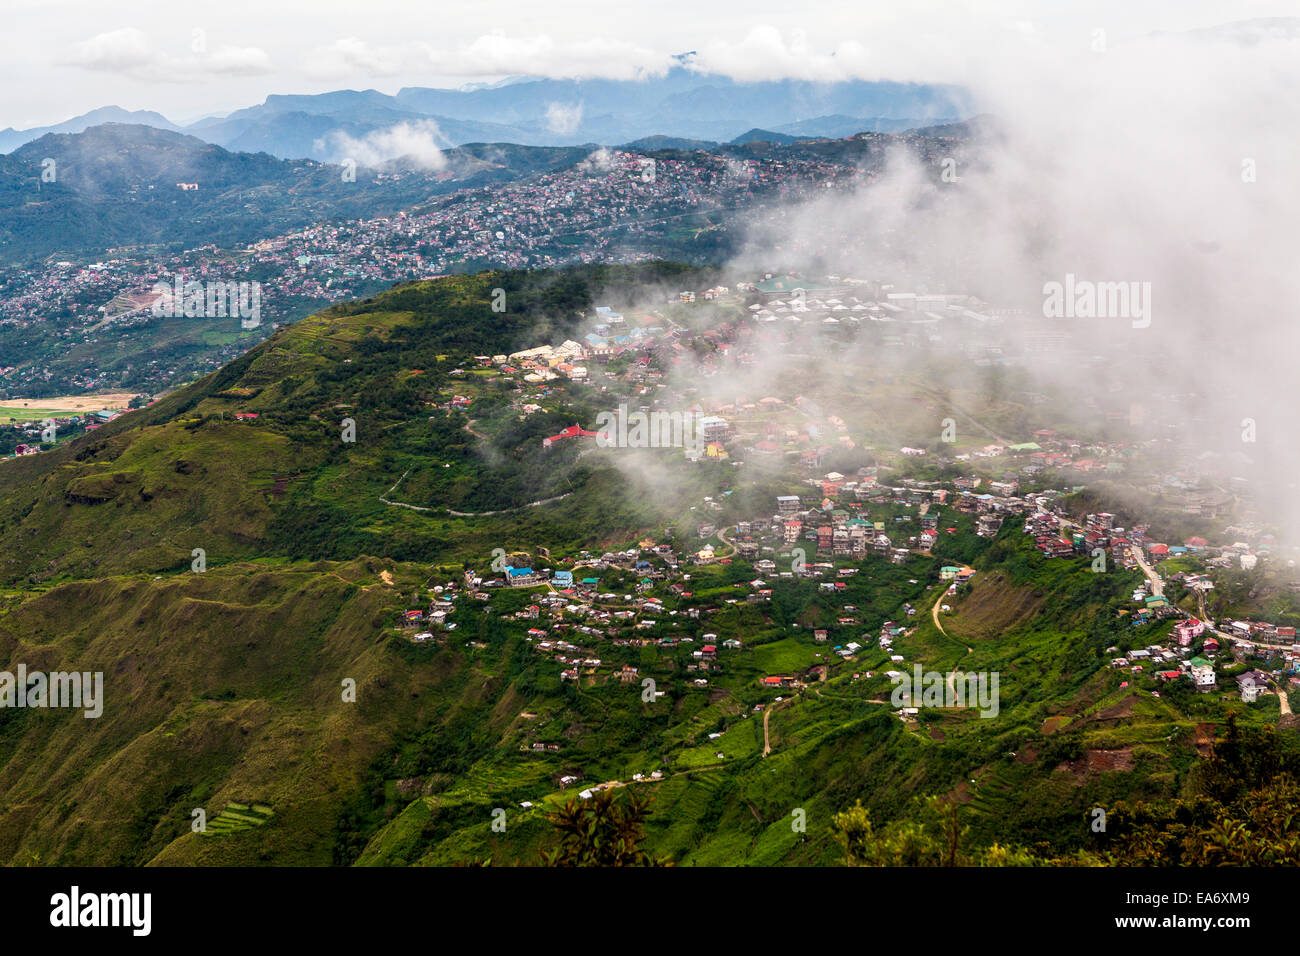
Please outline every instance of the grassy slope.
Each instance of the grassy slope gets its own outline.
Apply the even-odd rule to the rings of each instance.
[[[560,684],[557,666],[524,645],[523,627],[474,610],[458,611],[465,640],[423,649],[384,636],[385,624],[428,579],[429,564],[486,563],[493,547],[619,544],[689,516],[660,511],[594,458],[536,457],[548,419],[518,425],[502,414],[480,424],[517,451],[488,458],[454,418],[439,418],[429,407],[465,385],[449,369],[466,355],[534,344],[536,318],[590,301],[599,271],[587,286],[501,273],[406,287],[372,301],[332,309],[276,335],[218,373],[54,451],[0,466],[0,582],[0,666],[104,671],[109,707],[97,722],[60,712],[6,711],[0,721],[0,858],[11,862],[442,863],[478,858],[533,861],[548,828],[517,804],[559,799],[556,777],[577,770],[588,784],[663,768],[650,829],[652,847],[684,863],[831,861],[830,816],[860,798],[881,821],[901,818],[919,793],[952,792],[970,804],[977,839],[1070,846],[1086,838],[1086,809],[1118,794],[1173,793],[1194,756],[1199,724],[1219,718],[1213,702],[1158,697],[1105,668],[1105,647],[1149,644],[1161,627],[1134,634],[1114,615],[1134,576],[1087,574],[1087,563],[1044,560],[1009,521],[996,543],[975,538],[966,515],[929,557],[899,567],[870,557],[843,596],[822,596],[811,583],[781,582],[769,606],[726,605],[731,586],[755,576],[742,562],[695,572],[692,603],[720,608],[707,622],[678,621],[652,634],[710,631],[746,641],[701,690],[680,680],[691,651],[596,647],[603,660],[636,664],[671,691],[647,707],[634,683]],[[1002,713],[988,721],[966,711],[923,711],[920,723],[904,726],[888,706],[887,656],[869,643],[883,620],[902,620],[905,600],[917,607],[916,632],[894,646],[912,665],[1000,672]],[[858,639],[869,648],[769,718],[774,754],[763,759],[759,676],[818,663],[810,627],[831,626],[831,646]],[[189,811],[201,805],[212,819],[230,801],[273,807],[269,823],[217,838],[188,833]],[[928,619],[939,565],[969,560],[981,571],[938,633]],[[575,493],[558,504],[485,518],[456,518],[435,507],[442,501],[507,508],[550,491],[562,475]],[[690,470],[684,503],[730,479],[726,465]],[[400,499],[436,508],[424,514],[377,500],[408,469],[417,477]],[[499,282],[519,312],[492,319],[489,297]],[[356,445],[337,440],[344,415],[357,420]],[[207,550],[208,572],[188,572],[193,547]],[[358,680],[358,704],[340,701],[342,678]],[[834,624],[845,602],[860,608],[853,627]],[[496,807],[507,809],[506,833],[489,828]],[[806,811],[807,833],[791,829],[793,810]],[[256,424],[230,421],[235,410],[259,412]],[[525,751],[536,741],[561,744],[559,753]],[[1274,702],[1249,708],[1261,720]]]

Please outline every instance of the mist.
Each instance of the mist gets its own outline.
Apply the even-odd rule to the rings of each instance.
[[[972,294],[993,308],[1023,310],[1003,328],[1048,329],[1065,335],[1070,348],[1033,358],[1024,369],[1074,407],[1098,407],[1099,398],[1134,409],[1149,434],[1178,434],[1199,451],[1197,466],[1223,480],[1235,476],[1290,545],[1300,541],[1300,511],[1292,494],[1300,456],[1282,390],[1298,354],[1300,274],[1293,266],[1300,191],[1292,172],[1299,114],[1300,42],[1294,21],[1270,22],[1183,34],[1161,34],[1111,47],[1098,34],[1075,56],[1028,54],[987,64],[970,81],[982,109],[975,138],[937,156],[898,147],[891,154],[884,174],[847,195],[840,191],[753,222],[730,270],[850,276],[890,283],[900,292]],[[1044,314],[1051,284],[1122,283],[1147,292],[1144,314]],[[788,375],[788,355],[765,357],[745,378],[778,383]],[[946,384],[972,385],[979,371],[970,364]]]

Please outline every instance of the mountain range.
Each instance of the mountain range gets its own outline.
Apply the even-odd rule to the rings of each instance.
[[[444,193],[572,165],[588,155],[588,149],[470,145],[443,151],[437,170],[394,161],[379,165],[388,172],[380,177],[375,167],[360,164],[355,181],[342,182],[341,167],[312,160],[286,160],[262,153],[234,152],[184,133],[135,124],[104,123],[79,132],[49,133],[0,158],[0,262],[24,262],[58,253],[70,255],[117,246],[176,246],[243,243],[333,217],[350,219],[386,215]],[[201,182],[203,188],[187,192],[176,188],[180,182]],[[41,174],[53,170],[52,182]]]
[[[409,87],[390,95],[374,90],[268,96],[263,103],[181,126],[154,112],[105,107],[55,125],[0,132],[0,152],[10,152],[49,133],[75,133],[106,122],[135,123],[187,134],[236,152],[265,152],[278,157],[339,161],[356,153],[382,150],[395,129],[442,149],[474,142],[505,142],[538,146],[615,145],[657,135],[721,143],[757,129],[787,137],[841,137],[863,131],[889,132],[964,118],[975,112],[969,92],[955,86],[861,81],[827,84],[788,80],[745,83],[678,67],[661,77],[638,81],[595,79],[526,79],[511,83],[457,90]]]

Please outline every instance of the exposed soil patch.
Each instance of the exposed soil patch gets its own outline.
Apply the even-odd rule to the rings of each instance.
[[[1198,722],[1195,728],[1194,745],[1200,755],[1204,757],[1210,754],[1217,731],[1216,724],[1207,722]]]
[[[956,614],[944,619],[944,628],[948,633],[972,641],[997,640],[1013,626],[1035,615],[1044,603],[1044,597],[1031,589],[1010,585],[1003,574],[996,572],[987,575],[978,574],[972,579],[970,593],[955,606]]]
[[[1101,773],[1131,770],[1134,763],[1131,746],[1112,750],[1089,749],[1079,758],[1062,762],[1054,769],[1066,771],[1074,777],[1075,785],[1081,785],[1091,776]]]
[[[1070,720],[1069,715],[1058,715],[1046,719],[1043,723],[1040,732],[1045,735],[1049,735],[1059,730],[1068,724]]]
[[[1133,698],[1130,696],[1101,711],[1091,719],[1095,721],[1114,721],[1133,716]]]

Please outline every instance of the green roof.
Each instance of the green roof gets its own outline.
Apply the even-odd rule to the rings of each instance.
[[[798,288],[802,289],[808,292],[823,292],[830,291],[832,287],[820,283],[814,280],[798,279],[787,276],[764,280],[754,284],[757,290],[764,293],[788,292]]]

